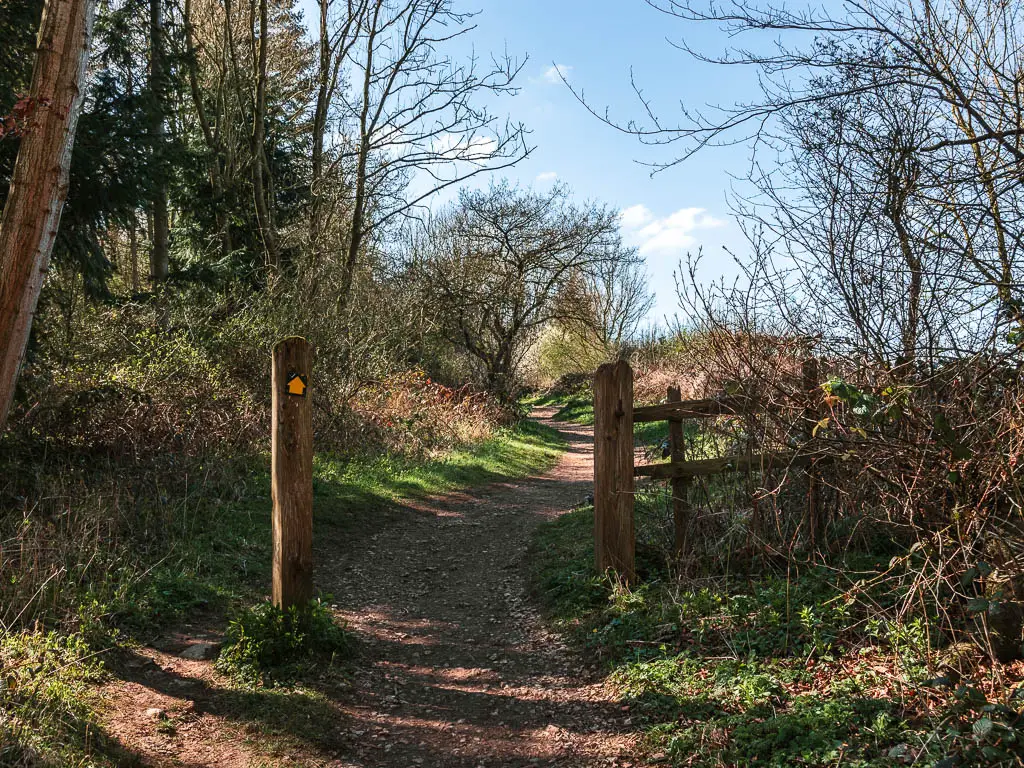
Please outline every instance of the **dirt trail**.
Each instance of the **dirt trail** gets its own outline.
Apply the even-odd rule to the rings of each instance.
[[[533,416],[561,432],[570,445],[555,468],[543,475],[411,504],[408,513],[351,548],[335,541],[336,552],[318,551],[317,587],[333,595],[339,613],[363,642],[354,678],[344,686],[327,686],[314,713],[295,711],[291,718],[316,719],[298,729],[282,711],[258,728],[231,703],[241,694],[224,689],[208,662],[190,661],[150,649],[140,655],[139,663],[153,667],[137,682],[118,681],[108,692],[118,711],[107,724],[108,732],[151,764],[199,766],[310,765],[338,768],[415,768],[420,765],[452,768],[554,766],[631,766],[636,739],[629,717],[598,679],[584,671],[579,658],[545,630],[527,596],[525,553],[534,528],[586,500],[592,482],[592,434],[589,428],[553,422],[553,409],[539,409]],[[289,739],[296,749],[266,751],[259,734],[268,724],[277,732],[320,731],[314,748],[307,738]],[[149,706],[185,712],[174,735],[159,734],[141,713]],[[256,706],[288,707],[283,696]]]
[[[387,731],[389,749],[369,749],[351,766],[570,766],[627,765],[630,751],[628,714],[616,705],[602,686],[582,676],[579,660],[543,629],[526,596],[524,556],[533,528],[584,501],[592,484],[592,434],[589,428],[552,422],[553,408],[536,412],[538,420],[560,430],[570,445],[557,466],[542,477],[489,486],[476,492],[445,497],[422,507],[427,514],[374,536],[371,548],[341,557],[332,576],[348,622],[369,643],[374,662],[358,677],[356,703],[346,708],[353,718]]]

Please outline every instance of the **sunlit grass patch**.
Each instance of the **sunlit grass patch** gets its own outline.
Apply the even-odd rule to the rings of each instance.
[[[224,646],[216,661],[216,668],[248,686],[291,680],[314,668],[322,668],[347,659],[354,651],[354,639],[337,622],[326,605],[321,600],[314,600],[307,606],[282,610],[267,601],[237,612],[228,625]]]
[[[416,498],[506,479],[512,479],[542,472],[555,464],[564,447],[564,442],[556,431],[534,422],[526,421],[513,428],[501,429],[492,437],[475,446],[465,447],[425,460],[414,460],[393,456],[341,460],[329,455],[316,457],[314,466],[315,500],[324,499],[332,502],[364,502],[381,504],[411,497]]]
[[[101,656],[79,636],[45,632],[24,632],[0,634],[0,766],[58,766],[73,765],[88,768],[118,765],[116,745],[110,743],[98,725],[91,707],[93,697],[92,686],[103,679],[104,671]]]
[[[560,408],[553,417],[557,420],[583,425],[592,425],[594,422],[594,414],[593,401],[591,397],[587,396],[585,397],[572,397],[562,402]]]

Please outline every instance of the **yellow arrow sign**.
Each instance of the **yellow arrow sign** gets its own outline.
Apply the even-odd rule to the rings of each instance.
[[[286,388],[287,394],[291,396],[302,397],[306,397],[307,384],[306,379],[297,373],[290,373],[287,379]]]

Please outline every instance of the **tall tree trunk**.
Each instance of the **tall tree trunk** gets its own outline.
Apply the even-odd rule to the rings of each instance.
[[[320,260],[321,240],[324,234],[321,219],[321,202],[325,133],[331,93],[331,49],[328,24],[329,0],[319,0],[319,64],[317,74],[317,93],[312,130],[310,229],[309,235],[310,251],[314,267],[318,267]]]
[[[22,139],[0,225],[0,430],[6,424],[38,300],[48,267],[68,186],[68,175],[77,121],[81,110],[96,0],[47,0],[42,17],[37,47],[37,56],[29,95],[35,107],[30,129]]]
[[[153,225],[153,234],[151,256],[151,278],[154,290],[158,290],[169,274],[169,220],[166,177],[165,140],[166,136],[165,117],[165,86],[162,0],[150,0],[150,87],[154,108],[151,128],[154,150],[154,158],[158,180],[152,201]]]
[[[367,189],[367,178],[374,119],[371,113],[371,88],[375,72],[374,63],[379,28],[378,23],[383,4],[377,0],[368,24],[362,87],[362,104],[359,117],[359,147],[355,175],[355,190],[349,240],[343,271],[338,303],[339,311],[347,307],[362,244],[366,234],[365,220]]]
[[[163,0],[150,0],[150,89],[153,102],[153,115],[151,129],[153,144],[153,163],[157,181],[151,202],[153,226],[150,257],[150,274],[151,286],[155,296],[156,326],[165,330],[170,324],[170,314],[166,299],[164,286],[169,274],[169,232],[170,228],[166,176],[166,101],[165,86]]]
[[[137,227],[133,214],[133,219],[129,225],[130,266],[130,270],[131,282],[133,294],[137,294],[141,292],[141,287],[139,274],[138,251],[138,238]]]
[[[325,151],[325,138],[332,101],[336,95],[342,63],[347,60],[351,50],[359,39],[359,35],[368,0],[347,0],[343,23],[335,35],[331,34],[329,20],[332,0],[319,0],[319,27],[317,83],[317,92],[312,129],[310,229],[309,234],[311,262],[314,267],[319,266],[327,250],[326,236],[327,204],[324,193]]]
[[[921,312],[920,308],[923,285],[923,265],[921,259],[914,249],[905,221],[906,207],[913,181],[903,178],[895,171],[890,173],[888,181],[888,208],[887,212],[896,232],[901,255],[909,275],[906,300],[906,315],[903,325],[901,343],[901,354],[897,363],[901,366],[907,366],[915,361],[920,329]]]
[[[196,113],[209,153],[209,168],[217,229],[220,236],[221,254],[226,259],[233,251],[230,234],[230,224],[226,209],[225,188],[223,176],[224,151],[219,134],[219,126],[215,129],[209,118],[200,85],[198,69],[198,54],[194,40],[194,27],[192,21],[191,0],[185,0],[183,10],[185,39],[187,55],[187,65],[190,88]]]
[[[268,36],[268,0],[259,0],[259,39],[254,58],[256,67],[256,84],[253,102],[253,123],[251,135],[252,178],[257,220],[264,245],[267,265],[275,269],[279,262],[279,249],[275,223],[273,217],[273,202],[268,192],[269,166],[266,155],[265,134],[267,74],[269,41]]]

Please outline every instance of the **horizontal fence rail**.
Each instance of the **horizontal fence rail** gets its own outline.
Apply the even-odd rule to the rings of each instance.
[[[835,458],[831,455],[820,452],[807,453],[795,452],[770,452],[750,455],[741,455],[698,460],[638,466],[634,468],[634,475],[638,477],[648,477],[652,479],[691,478],[735,471],[782,469],[807,466],[827,462]]]
[[[679,421],[687,419],[706,418],[720,416],[749,414],[763,409],[762,405],[752,398],[744,396],[727,397],[664,403],[650,406],[635,407],[633,418],[634,423],[666,421]]]

